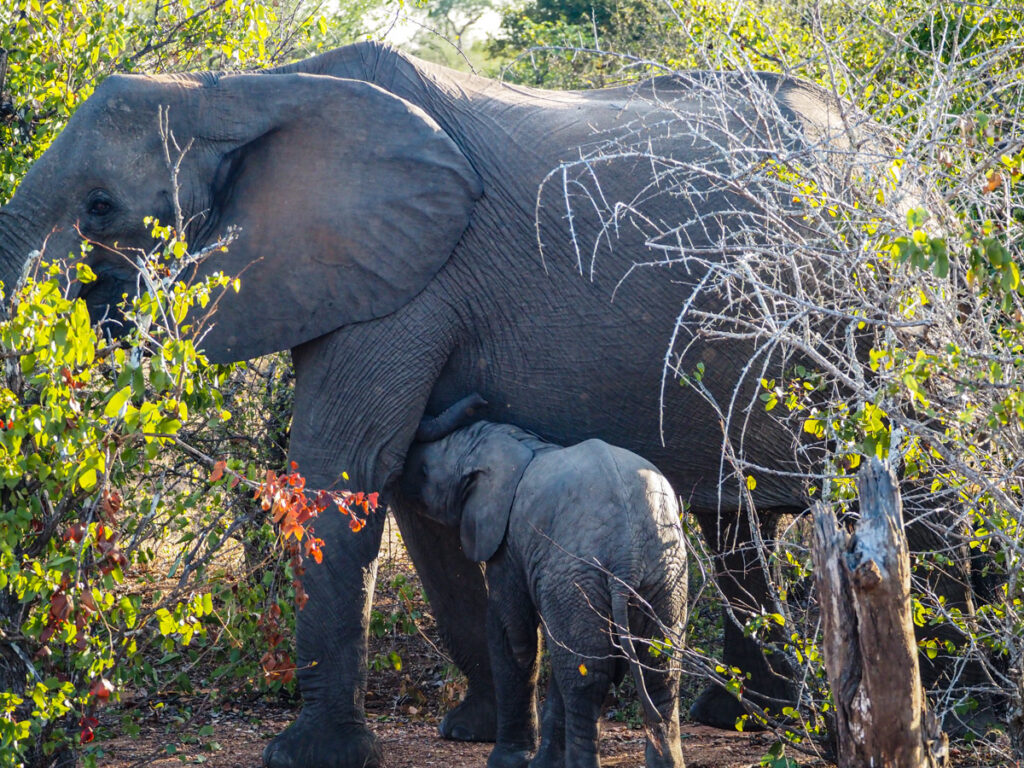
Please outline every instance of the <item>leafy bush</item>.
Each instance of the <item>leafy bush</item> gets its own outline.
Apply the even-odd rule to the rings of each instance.
[[[93,740],[97,708],[118,698],[122,689],[191,690],[191,670],[208,669],[211,684],[256,684],[259,677],[276,688],[291,683],[295,669],[288,652],[291,616],[307,602],[300,580],[308,557],[319,564],[321,543],[310,524],[319,513],[336,507],[357,531],[376,504],[376,495],[319,492],[309,499],[296,467],[279,476],[236,459],[215,460],[184,440],[189,433],[222,431],[231,418],[223,394],[233,368],[209,364],[191,339],[202,327],[212,291],[240,284],[220,274],[190,286],[180,276],[208,252],[228,247],[219,241],[193,257],[172,228],[150,222],[163,247],[140,262],[140,282],[147,289],[123,309],[132,330],[116,341],[96,333],[82,300],[69,297],[95,277],[85,265],[54,264],[20,288],[0,329],[0,353],[7,362],[0,403],[4,423],[0,441],[0,707],[0,765],[43,764]],[[231,562],[232,542],[275,540],[276,555],[251,567]],[[256,490],[261,519],[239,513],[235,489]],[[95,755],[86,747],[87,762],[95,763]]]
[[[234,367],[210,366],[191,340],[186,309],[206,302],[210,291],[227,279],[186,287],[170,279],[181,265],[195,257],[170,227],[150,222],[162,247],[142,260],[143,293],[125,310],[135,323],[130,335],[113,341],[92,328],[84,303],[73,298],[91,276],[86,267],[39,266],[16,295],[7,286],[7,319],[0,326],[4,379],[0,387],[0,704],[0,766],[71,764],[78,748],[89,765],[101,754],[94,741],[98,709],[127,692],[136,700],[190,691],[196,669],[215,688],[292,689],[294,668],[289,653],[294,615],[304,601],[301,578],[305,555],[317,555],[308,523],[323,508],[369,509],[371,499],[305,498],[298,472],[267,476],[256,467],[283,467],[290,411],[291,368],[286,355]],[[249,0],[156,3],[91,0],[75,4],[27,0],[0,7],[0,200],[8,198],[22,176],[102,78],[114,72],[268,66],[352,36],[366,3],[350,4],[327,17],[302,0],[268,3]]]

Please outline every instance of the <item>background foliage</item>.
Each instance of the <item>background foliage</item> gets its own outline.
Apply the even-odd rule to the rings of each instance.
[[[254,481],[265,479],[255,467],[284,467],[290,409],[291,361],[282,355],[231,368],[209,365],[191,344],[183,313],[190,302],[204,302],[208,286],[176,287],[170,277],[193,256],[171,226],[151,223],[165,247],[147,257],[142,279],[149,289],[131,311],[137,320],[134,334],[117,342],[95,335],[83,302],[69,299],[57,266],[40,270],[17,297],[7,292],[0,341],[5,368],[0,397],[0,766],[71,764],[77,749],[88,765],[103,753],[94,738],[100,707],[118,700],[173,701],[175,694],[191,693],[196,681],[219,690],[294,688],[290,647],[294,613],[303,603],[300,553],[285,545],[266,508],[277,503],[253,501]],[[2,6],[0,16],[0,201],[9,198],[21,177],[102,78],[115,72],[261,67],[283,62],[355,38],[369,3],[351,3],[327,13],[320,3],[237,0],[138,2],[28,0]],[[295,529],[307,519],[273,515]],[[138,730],[126,709],[122,729]],[[242,483],[233,468],[248,472],[253,481]],[[295,482],[281,486],[294,494]]]

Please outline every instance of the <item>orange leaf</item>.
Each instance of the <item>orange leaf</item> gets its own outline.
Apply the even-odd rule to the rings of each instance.
[[[1002,185],[1003,178],[998,170],[992,170],[987,178],[988,180],[983,189],[984,192],[989,193],[994,191]]]
[[[278,498],[274,502],[272,517],[274,523],[280,523],[281,521],[290,511],[289,507],[284,499]]]
[[[216,482],[222,478],[226,467],[226,460],[218,460],[214,465],[213,469],[210,476],[210,482]]]
[[[349,522],[350,528],[353,532],[358,532],[364,528],[366,524],[364,520],[352,515]]]

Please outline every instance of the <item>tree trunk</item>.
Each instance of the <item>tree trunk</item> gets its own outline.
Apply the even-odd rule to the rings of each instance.
[[[861,518],[852,537],[839,527],[832,509],[820,503],[815,506],[814,566],[824,632],[824,657],[835,704],[840,768],[935,768],[948,765],[948,740],[925,701],[920,680],[917,646],[911,617],[909,552],[903,529],[902,504],[895,476],[888,465],[873,459],[858,475]]]

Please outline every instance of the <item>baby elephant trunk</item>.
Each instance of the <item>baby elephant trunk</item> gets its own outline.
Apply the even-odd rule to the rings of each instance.
[[[442,439],[457,430],[478,420],[482,408],[487,405],[487,401],[477,393],[473,393],[458,401],[435,417],[423,419],[418,427],[415,438],[419,442],[432,442]]]

